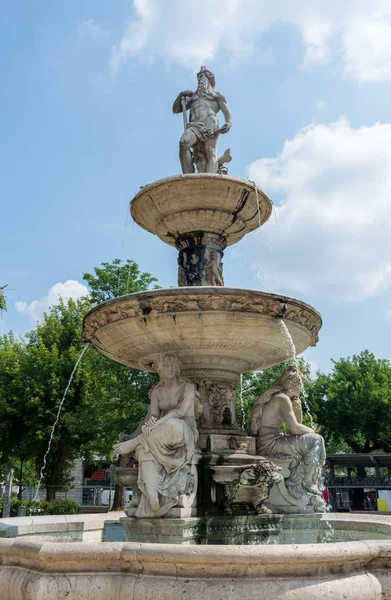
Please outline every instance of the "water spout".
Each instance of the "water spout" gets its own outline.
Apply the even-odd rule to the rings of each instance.
[[[58,409],[55,421],[52,427],[51,434],[49,440],[48,447],[43,459],[43,463],[40,472],[40,476],[37,488],[34,496],[32,501],[37,501],[42,483],[46,467],[47,456],[49,455],[53,438],[54,436],[55,429],[59,420],[62,408],[69,389],[77,369],[81,361],[83,356],[89,345],[88,341],[84,346],[78,358],[70,376],[69,380],[60,403]]]
[[[246,414],[243,397],[243,376],[244,375],[240,374],[240,404],[242,416],[242,428],[246,430],[246,423],[247,419],[246,418]]]
[[[283,319],[287,310],[287,302],[283,300],[280,300],[281,308],[280,312],[276,317],[276,319]]]
[[[295,370],[300,372],[298,360],[296,354],[296,349],[294,344],[293,339],[282,317],[281,317],[279,321],[279,325],[284,339],[284,344],[287,349],[287,357],[291,359],[294,365]],[[302,390],[302,403],[310,421],[311,428],[316,432],[316,425],[311,414],[307,400],[306,395],[304,388]]]

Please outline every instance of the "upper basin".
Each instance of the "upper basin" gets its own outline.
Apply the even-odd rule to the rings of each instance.
[[[106,302],[92,309],[84,318],[83,335],[104,354],[114,360],[134,368],[155,372],[157,353],[172,351],[178,355],[183,375],[192,379],[210,378],[235,381],[240,373],[266,368],[282,362],[292,357],[292,351],[283,334],[278,317],[284,312],[284,321],[291,335],[298,354],[317,342],[317,335],[322,323],[319,313],[308,304],[290,297],[261,291],[233,288],[203,286],[162,289],[126,295]]]
[[[131,203],[131,215],[137,224],[148,231],[154,233],[163,241],[175,247],[176,240],[187,234],[197,232],[211,233],[224,237],[227,246],[234,244],[247,233],[261,226],[271,215],[272,203],[268,196],[251,182],[240,178],[213,174],[189,174],[169,177],[155,182],[142,188],[136,195]]]

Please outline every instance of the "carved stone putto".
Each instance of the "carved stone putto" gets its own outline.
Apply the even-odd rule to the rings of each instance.
[[[222,263],[223,251],[226,245],[226,241],[223,237],[216,235],[199,232],[194,234],[190,234],[178,238],[176,246],[179,251],[178,260],[178,286],[223,286]]]

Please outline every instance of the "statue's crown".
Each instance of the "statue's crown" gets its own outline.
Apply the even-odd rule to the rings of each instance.
[[[206,75],[213,89],[215,86],[215,77],[214,73],[209,70],[206,66],[201,66],[200,70],[197,74],[197,78],[202,73]]]

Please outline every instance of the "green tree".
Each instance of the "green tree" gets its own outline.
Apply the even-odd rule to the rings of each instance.
[[[110,299],[130,293],[148,290],[151,285],[157,283],[157,279],[153,277],[150,273],[140,271],[139,266],[133,261],[129,259],[123,262],[119,259],[115,259],[110,263],[104,262],[98,267],[94,268],[94,274],[83,273],[83,278],[89,286],[90,298],[93,305],[98,304]]]
[[[18,340],[11,334],[0,339],[0,456],[4,463],[29,458],[34,460],[37,469],[41,467],[60,402],[72,371],[84,345],[82,337],[82,319],[92,305],[88,297],[75,301],[61,302],[51,308],[34,330],[27,334],[26,340]],[[156,376],[129,368],[108,359],[91,347],[83,357],[67,395],[53,438],[50,452],[47,458],[44,481],[48,500],[55,498],[55,491],[67,489],[70,484],[70,469],[76,458],[83,457],[87,459],[96,453],[109,455],[121,431],[131,431],[136,428],[148,407],[148,390],[156,380]],[[122,265],[117,259],[113,264],[105,263],[95,271],[95,276],[85,275],[86,280],[92,281],[94,298],[99,298],[99,286],[101,281],[105,300],[110,297],[104,265],[112,275],[114,263],[116,275],[127,282],[121,289],[122,294],[145,288],[156,280],[148,274],[143,274],[131,260]],[[118,288],[114,287],[112,298]]]
[[[310,400],[316,410],[320,431],[325,438],[328,450],[334,451],[338,450],[351,451],[356,453],[391,452],[391,362],[384,359],[378,359],[366,349],[359,354],[333,362],[333,371],[328,375],[320,374],[310,391]]]
[[[149,405],[148,391],[157,380],[157,375],[130,368],[110,360],[94,349],[89,355],[90,374],[90,405],[91,411],[94,404],[93,397],[101,396],[99,416],[95,416],[99,423],[99,452],[106,456],[112,454],[112,445],[117,441],[121,432],[131,432],[135,430],[146,413]],[[98,267],[94,269],[94,274],[84,273],[83,277],[89,287],[90,297],[93,304],[102,302],[125,294],[147,290],[158,281],[150,274],[141,272],[137,264],[130,260],[121,263],[120,259],[116,259],[110,263],[103,263]],[[116,485],[113,509],[118,510],[123,508],[123,487]],[[96,449],[98,440],[93,441]]]
[[[4,311],[7,310],[6,299],[5,300],[4,290],[6,289],[7,285],[3,285],[5,286],[0,286],[0,311]]]

